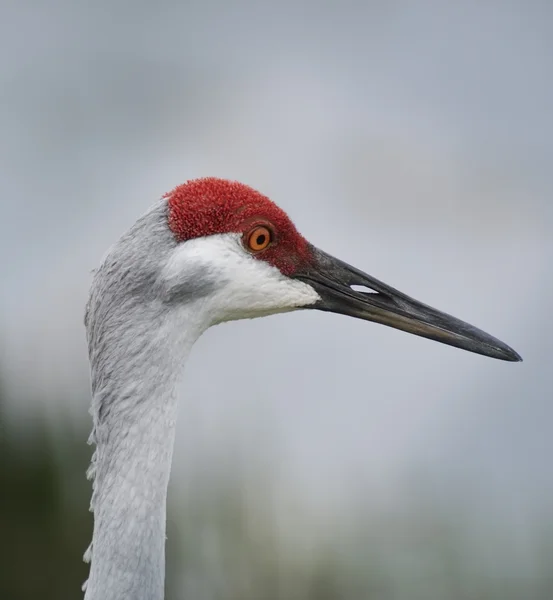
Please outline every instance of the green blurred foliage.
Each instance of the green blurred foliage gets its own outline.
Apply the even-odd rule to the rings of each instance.
[[[1,560],[0,598],[7,600],[22,600],[37,598],[62,600],[78,598],[81,585],[86,579],[88,568],[81,559],[91,537],[92,518],[87,509],[88,486],[84,474],[91,450],[81,439],[74,439],[69,428],[62,439],[54,439],[43,423],[35,420],[22,437],[16,429],[10,426],[2,411],[3,399],[0,391],[0,551]],[[67,489],[70,482],[79,482],[73,489]]]
[[[501,542],[494,544],[492,560],[484,559],[475,538],[466,532],[456,510],[441,510],[430,501],[407,497],[405,511],[397,512],[369,505],[352,514],[343,516],[344,527],[337,523],[326,524],[301,513],[293,515],[292,522],[300,524],[293,536],[275,516],[265,473],[257,483],[235,474],[220,476],[220,480],[206,479],[205,472],[201,481],[192,482],[192,492],[178,498],[179,506],[173,506],[172,515],[180,514],[186,526],[178,554],[181,598],[202,600],[400,600],[553,600],[553,529],[545,527],[533,541],[531,564],[510,564]]]

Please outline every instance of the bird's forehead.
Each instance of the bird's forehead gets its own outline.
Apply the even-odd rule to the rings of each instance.
[[[298,232],[287,214],[267,197],[249,186],[238,182],[215,178],[204,178],[186,182],[166,194],[169,210],[169,227],[179,242],[217,234],[245,231],[254,224],[257,219],[270,221],[274,226],[279,241],[275,246],[260,254],[259,258],[272,264],[288,275],[292,274],[295,265],[302,261],[307,260],[310,253],[308,243]]]
[[[282,210],[267,197],[250,187],[241,183],[217,178],[205,178],[190,181],[177,187],[166,195],[169,207],[169,226],[179,241],[216,234],[242,231],[254,217],[266,218],[285,233],[297,233],[294,226],[284,211]]]

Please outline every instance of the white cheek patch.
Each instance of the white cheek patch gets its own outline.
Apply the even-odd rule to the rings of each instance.
[[[162,271],[163,286],[177,298],[181,297],[191,300],[201,297],[205,298],[211,314],[210,319],[216,322],[266,315],[290,310],[311,305],[321,299],[316,291],[306,283],[286,277],[275,267],[263,261],[252,257],[243,247],[238,233],[227,233],[185,241],[175,248]]]

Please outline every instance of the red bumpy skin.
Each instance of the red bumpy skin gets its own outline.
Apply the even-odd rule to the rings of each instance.
[[[271,228],[274,234],[273,241],[266,249],[252,255],[263,260],[276,267],[285,275],[292,276],[299,267],[310,261],[311,253],[309,244],[299,233],[285,212],[265,196],[247,185],[238,182],[215,178],[203,178],[186,182],[165,195],[169,208],[169,226],[179,242],[194,238],[232,232],[246,234],[258,225],[265,225]]]

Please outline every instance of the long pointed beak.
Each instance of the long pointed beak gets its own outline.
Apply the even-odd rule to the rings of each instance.
[[[439,311],[412,298],[353,267],[313,247],[314,261],[301,272],[296,273],[295,277],[312,286],[322,298],[310,308],[338,313],[382,324],[472,352],[507,361],[522,361],[520,355],[504,343],[481,330],[452,316]],[[368,291],[357,291],[351,286],[364,286]]]

